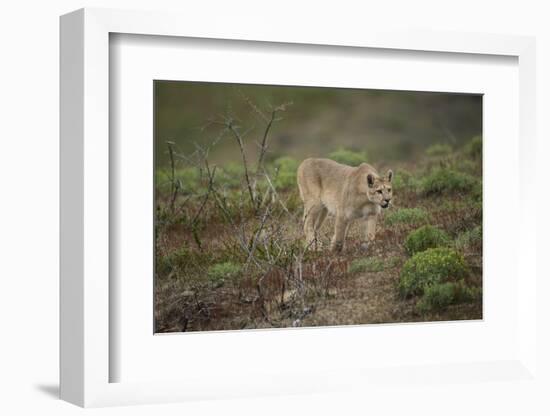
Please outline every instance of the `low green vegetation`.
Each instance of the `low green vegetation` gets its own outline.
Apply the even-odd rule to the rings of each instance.
[[[218,170],[219,179],[223,181],[224,186],[229,189],[238,190],[244,178],[244,170],[241,164],[234,163],[226,164]]]
[[[276,171],[274,182],[277,189],[281,189],[285,190],[296,186],[296,175],[299,162],[292,158],[288,157],[282,157],[275,160],[273,164]]]
[[[357,166],[362,163],[367,161],[367,157],[366,152],[358,152],[343,148],[340,148],[335,151],[329,154],[328,157],[333,160],[339,163],[345,164],[351,166]]]
[[[427,287],[421,299],[417,302],[416,306],[418,310],[424,312],[432,310],[442,310],[444,309],[453,303],[455,295],[455,287],[456,283],[452,282],[447,282],[445,283],[437,284]]]
[[[475,249],[481,249],[482,245],[482,226],[477,226],[472,229],[463,232],[459,234],[455,240],[455,245],[458,250],[465,251]]]
[[[188,279],[196,277],[200,279],[202,278],[204,268],[209,267],[208,272],[209,278],[215,280],[222,277],[231,275],[230,271],[235,271],[239,270],[236,263],[229,259],[235,259],[238,253],[230,247],[220,249],[215,255],[201,250],[195,250],[184,244],[180,248],[166,255],[156,254],[156,274],[163,275],[172,273],[181,277],[185,276]]]
[[[392,269],[399,266],[401,263],[401,258],[398,256],[394,256],[389,258],[386,260],[386,268],[388,269]]]
[[[430,156],[431,157],[446,157],[451,155],[453,151],[453,150],[451,146],[447,144],[441,144],[437,143],[437,144],[432,145],[426,149],[426,155]]]
[[[443,311],[450,305],[473,301],[480,294],[478,289],[468,287],[462,280],[457,282],[447,282],[433,285],[426,288],[423,295],[417,303],[416,307],[420,312],[439,311]]]
[[[471,192],[479,182],[474,176],[448,168],[437,168],[420,179],[418,186],[418,191],[423,195],[430,196],[454,193],[464,193]]]
[[[429,220],[430,216],[427,210],[423,208],[401,208],[394,211],[389,212],[385,217],[385,221],[387,225],[407,224],[408,225],[419,225],[427,223]]]
[[[452,166],[455,170],[466,173],[476,176],[480,176],[481,170],[481,164],[474,160],[466,158],[461,157],[454,160]]]
[[[348,268],[348,273],[379,272],[395,268],[401,263],[401,258],[397,256],[394,256],[384,259],[377,257],[373,257],[361,258],[353,260],[350,264]]]
[[[456,282],[462,280],[468,273],[468,268],[463,257],[457,251],[447,248],[431,248],[416,254],[405,263],[401,271],[399,283],[399,289],[401,296],[406,297],[414,295],[422,295],[427,288],[434,285],[446,282]]]
[[[215,264],[209,267],[207,275],[210,280],[215,283],[222,283],[228,280],[232,280],[240,274],[242,269],[240,265],[232,262],[224,262]]]
[[[188,168],[180,168],[174,170],[174,183],[177,183],[182,194],[191,194],[199,191],[201,186],[200,179],[200,173],[198,169],[192,167]],[[156,181],[157,187],[164,191],[168,191],[172,183],[172,171],[169,169],[158,169],[156,172]]]
[[[466,144],[465,149],[465,153],[472,158],[477,159],[481,159],[483,147],[482,139],[481,136],[475,136],[475,137],[471,139],[471,141]]]
[[[394,171],[394,176],[392,182],[392,184],[394,191],[398,191],[409,188],[413,188],[414,190],[415,184],[415,179],[412,174],[408,171],[404,169],[400,169],[399,171]]]
[[[482,200],[482,196],[483,190],[482,181],[480,180],[478,181],[477,181],[473,188],[471,192],[471,196],[474,201],[479,203],[481,206]]]
[[[181,269],[183,264],[187,265],[191,263],[189,258],[194,255],[188,251],[186,246],[182,246],[177,250],[173,252],[168,255],[164,255],[156,254],[156,273],[161,274],[166,274],[176,269]]]
[[[430,248],[443,247],[448,245],[451,239],[447,233],[440,229],[431,225],[427,225],[410,232],[405,241],[405,247],[410,256],[426,250]]]
[[[348,270],[350,273],[369,272],[379,272],[384,270],[385,264],[384,260],[376,257],[371,257],[367,258],[362,258],[354,260],[351,263]]]

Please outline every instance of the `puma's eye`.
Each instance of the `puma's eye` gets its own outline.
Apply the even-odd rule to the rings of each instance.
[[[393,190],[390,188],[388,188],[388,192],[391,192]]]
[[[377,190],[377,193],[382,194],[383,193],[382,190]]]

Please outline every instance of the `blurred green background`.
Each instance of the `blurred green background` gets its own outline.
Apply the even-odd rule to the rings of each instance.
[[[208,122],[230,115],[237,120],[243,131],[247,131],[245,138],[247,152],[253,161],[266,124],[251,107],[251,102],[268,115],[272,107],[285,103],[292,102],[285,112],[280,113],[282,120],[274,124],[270,134],[269,161],[285,155],[300,160],[307,157],[321,157],[341,148],[367,153],[369,161],[404,161],[413,159],[431,145],[438,143],[458,147],[482,132],[482,95],[473,94],[439,93],[304,87],[270,86],[195,82],[155,81],[155,146],[157,168],[165,168],[169,162],[166,141],[174,141],[179,152],[190,153],[195,149],[195,143],[206,146],[219,136],[222,126]],[[233,138],[228,134],[211,149],[210,158],[214,163],[232,162],[241,159]]]

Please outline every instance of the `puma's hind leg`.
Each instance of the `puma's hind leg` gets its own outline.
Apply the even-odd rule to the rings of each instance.
[[[335,221],[334,234],[331,241],[331,250],[335,252],[341,252],[344,248],[345,242],[345,238],[350,222],[342,215],[337,215]]]
[[[304,211],[304,232],[306,239],[306,246],[313,249],[319,249],[319,244],[317,238],[317,231],[320,226],[323,222],[326,216],[326,209],[320,201],[316,201],[315,203],[308,204]]]

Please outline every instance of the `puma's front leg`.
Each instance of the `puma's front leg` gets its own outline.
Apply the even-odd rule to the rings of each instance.
[[[362,249],[367,250],[371,243],[374,241],[376,233],[376,227],[378,216],[377,214],[373,215],[369,215],[366,220],[365,234],[365,238],[362,243],[361,246]]]
[[[338,252],[342,251],[344,244],[345,237],[347,225],[348,225],[348,221],[341,215],[336,215],[334,234],[331,243],[331,250]]]

